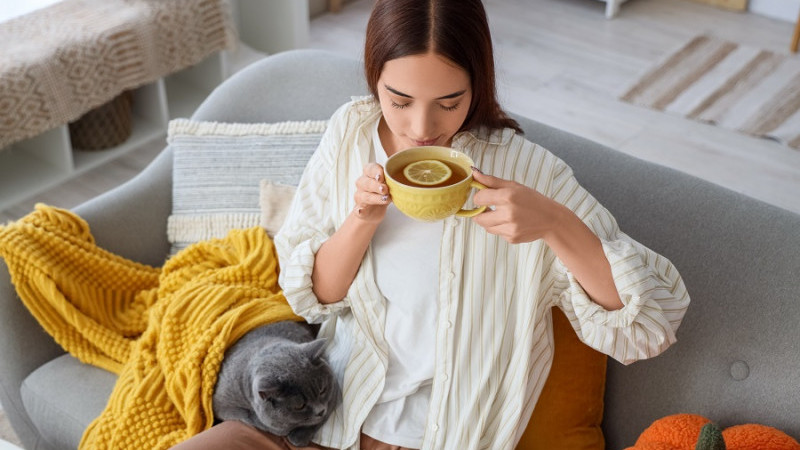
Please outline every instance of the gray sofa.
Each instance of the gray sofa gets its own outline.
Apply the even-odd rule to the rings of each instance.
[[[623,231],[672,260],[683,276],[693,301],[678,332],[678,343],[657,358],[624,366],[609,360],[604,425],[609,450],[628,447],[653,420],[673,413],[686,412],[701,414],[725,426],[754,422],[771,425],[800,438],[800,325],[800,216],[666,168],[644,162],[589,141],[518,116],[528,138],[545,146],[572,166],[579,180],[617,217]],[[16,297],[4,264],[0,267],[0,401],[27,449],[75,449],[86,425],[100,413],[116,379],[112,374],[80,363],[62,351],[39,326]],[[246,68],[218,87],[192,116],[197,119],[230,122],[264,122],[326,118],[352,95],[365,93],[359,62],[321,51],[301,50],[275,55]],[[166,221],[171,208],[171,152],[168,146],[141,174],[129,182],[74,209],[88,221],[98,243],[113,252],[144,263],[160,265],[167,254]]]

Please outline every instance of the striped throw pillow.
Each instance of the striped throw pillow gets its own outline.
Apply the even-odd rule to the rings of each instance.
[[[259,195],[261,179],[278,184],[296,186],[308,160],[318,146],[328,121],[290,121],[270,124],[262,123],[251,124],[204,122],[176,118],[169,123],[167,141],[174,152],[172,213],[168,219],[167,232],[172,254],[197,241],[223,237],[232,229],[253,227],[261,223]]]

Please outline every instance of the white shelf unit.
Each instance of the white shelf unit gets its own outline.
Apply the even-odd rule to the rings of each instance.
[[[108,149],[92,151],[84,151],[73,149],[69,136],[68,125],[59,126],[35,137],[16,143],[5,149],[0,150],[0,210],[40,192],[64,182],[164,134],[168,119],[163,80],[159,80],[154,83],[140,87],[133,92],[132,123],[132,132],[130,137],[120,145]]]
[[[154,140],[165,139],[168,121],[176,117],[188,117],[214,88],[225,78],[227,62],[220,51],[197,65],[133,90],[132,119],[132,134],[122,144],[108,149],[87,151],[73,148],[70,141],[68,128],[65,124],[0,150],[0,206],[1,210],[66,181]]]
[[[72,148],[67,124],[58,127],[0,150],[0,211],[54,187],[156,139],[165,139],[169,119],[180,117],[188,117],[218,84],[237,71],[268,54],[306,46],[309,32],[309,6],[307,2],[295,0],[233,0],[231,4],[234,25],[239,31],[240,39],[235,50],[218,52],[198,64],[134,90],[132,135],[119,146],[103,150],[85,151]]]

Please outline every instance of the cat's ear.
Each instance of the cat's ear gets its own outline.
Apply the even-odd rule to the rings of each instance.
[[[325,349],[327,342],[327,338],[320,338],[305,344],[306,348],[305,349],[312,359],[316,359],[321,358],[324,354]]]

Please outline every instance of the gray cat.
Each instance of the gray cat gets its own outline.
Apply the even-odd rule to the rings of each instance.
[[[307,446],[314,434],[328,418],[342,398],[333,372],[324,357],[325,339],[316,339],[310,325],[301,322],[283,321],[254,328],[227,350],[223,360],[213,396],[213,410],[216,418],[222,420],[238,420],[262,430],[280,436],[287,436],[290,443],[296,446]]]

